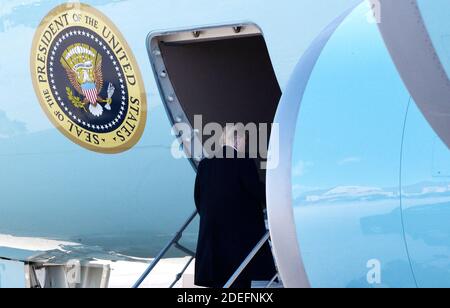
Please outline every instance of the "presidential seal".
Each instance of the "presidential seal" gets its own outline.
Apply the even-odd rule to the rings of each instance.
[[[43,109],[53,124],[68,138],[83,147],[93,151],[104,153],[118,153],[128,150],[138,142],[143,132],[146,122],[147,105],[143,82],[139,69],[133,55],[124,38],[108,18],[98,11],[88,5],[76,3],[68,3],[57,7],[45,17],[36,31],[31,54],[31,73],[35,90]]]

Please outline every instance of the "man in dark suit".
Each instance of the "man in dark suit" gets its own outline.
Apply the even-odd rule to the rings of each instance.
[[[239,153],[245,152],[245,139],[233,128],[228,127],[223,137],[223,158],[217,157],[210,159],[204,159],[199,165],[195,188],[195,201],[200,217],[200,226],[196,258],[195,283],[199,286],[221,289],[265,234],[266,230],[262,205],[265,204],[265,188],[260,181],[257,168],[253,160],[246,158],[238,158]],[[251,281],[271,280],[276,273],[273,257],[268,242],[260,251],[234,284],[232,288],[251,288]]]

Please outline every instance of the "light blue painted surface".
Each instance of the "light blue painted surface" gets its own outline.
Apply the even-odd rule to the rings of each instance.
[[[43,252],[33,250],[35,251],[20,249],[5,247],[1,247],[0,245],[0,255],[2,258],[17,261],[21,261],[23,262],[30,261],[35,257],[36,257]]]
[[[25,288],[25,268],[23,263],[14,261],[2,260],[0,258],[0,288]]]
[[[292,175],[294,213],[300,247],[308,276],[313,287],[416,287],[404,240],[400,203],[400,153],[404,120],[409,96],[394,66],[376,26],[367,22],[366,11],[363,4],[339,27],[323,51],[312,74],[301,104],[294,145]],[[367,276],[371,268],[366,267],[373,259],[381,264],[381,283],[369,283]]]
[[[146,256],[153,255],[193,209],[192,194],[194,172],[188,162],[175,160],[170,156],[170,147],[173,141],[168,120],[160,100],[147,56],[145,38],[150,31],[243,21],[253,21],[263,29],[279,82],[284,89],[297,61],[313,39],[327,23],[359,0],[291,0],[262,2],[257,0],[170,0],[86,1],[107,15],[124,34],[136,57],[144,77],[149,106],[148,124],[140,143],[131,151],[113,156],[92,153],[73,144],[54,129],[40,108],[32,88],[29,70],[29,53],[35,29],[42,17],[63,1],[9,0],[0,2],[0,91],[0,169],[2,180],[0,187],[0,233],[72,240],[132,255]],[[304,260],[312,285],[345,287],[390,286],[403,287],[418,286],[449,286],[450,232],[448,225],[449,210],[450,158],[448,149],[436,136],[413,103],[409,109],[402,157],[401,152],[403,127],[409,96],[392,63],[375,25],[366,22],[367,9],[363,4],[338,30],[324,50],[314,70],[301,107],[294,151],[293,180],[295,218]],[[437,53],[449,75],[450,68],[449,2],[444,0],[419,0],[418,4]],[[367,261],[373,259],[381,261],[381,284],[370,285],[367,281]],[[21,265],[0,261],[0,277],[23,277]],[[22,286],[23,281],[7,278],[9,285]],[[407,247],[404,241],[400,195],[402,203]],[[194,228],[187,235],[192,245],[196,237]],[[403,160],[400,186],[400,156]]]
[[[450,212],[450,151],[431,128],[413,101],[409,109],[405,133],[402,170],[402,203],[404,211],[405,229],[414,272],[420,287],[450,287],[450,226],[449,222]]]
[[[147,54],[145,39],[151,31],[242,21],[253,21],[263,29],[280,85],[284,87],[296,63],[311,41],[328,22],[358,0],[323,0],[317,1],[301,0],[267,1],[262,6],[260,0],[173,0],[169,1],[143,0],[116,1],[100,0],[84,1],[100,10],[112,20],[124,35],[133,51],[142,72],[147,93],[149,108],[147,126],[141,140],[132,151],[112,156],[89,152],[75,145],[55,129],[41,109],[31,84],[29,65],[31,42],[37,25],[50,10],[65,1],[45,0],[9,0],[0,2],[0,45],[2,52],[0,60],[0,167],[2,178],[0,189],[0,232],[22,236],[44,237],[75,241],[88,245],[99,245],[105,249],[136,256],[153,256],[194,209],[192,194],[195,173],[187,161],[173,159],[169,149],[173,141],[168,120],[157,91]],[[188,243],[194,245],[196,238],[196,226],[186,233]]]

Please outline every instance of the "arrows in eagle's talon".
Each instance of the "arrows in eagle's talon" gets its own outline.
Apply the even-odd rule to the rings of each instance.
[[[109,83],[107,91],[108,97],[108,99],[111,99],[114,94],[115,90],[115,88],[113,84],[111,83]]]
[[[108,95],[107,99],[104,101],[106,102],[105,109],[109,111],[111,110],[112,96],[114,95],[115,89],[115,88],[112,83],[109,83],[107,91],[107,95]]]

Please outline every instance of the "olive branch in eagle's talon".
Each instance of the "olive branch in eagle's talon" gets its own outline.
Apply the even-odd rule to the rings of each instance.
[[[87,112],[86,108],[85,106],[87,102],[86,103],[84,99],[83,102],[80,97],[75,96],[70,88],[71,87],[66,87],[66,90],[68,98],[74,106],[75,107],[81,109],[82,109]]]

